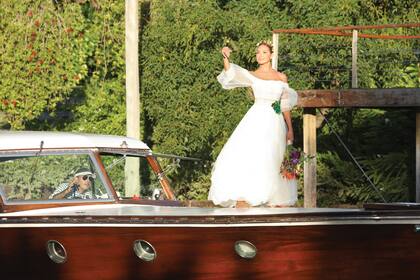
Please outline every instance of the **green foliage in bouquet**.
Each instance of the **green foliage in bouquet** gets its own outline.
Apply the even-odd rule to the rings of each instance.
[[[281,105],[280,101],[276,100],[278,101],[276,101],[272,103],[272,107],[275,112],[275,113],[280,114],[281,114]]]

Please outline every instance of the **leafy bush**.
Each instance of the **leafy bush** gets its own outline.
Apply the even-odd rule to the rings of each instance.
[[[279,28],[302,28],[418,22],[418,1],[367,1],[343,0],[321,1],[304,0],[298,1],[250,0],[170,1],[141,1],[140,57],[141,91],[141,122],[142,138],[154,151],[203,158],[201,163],[182,162],[178,165],[170,165],[169,174],[180,198],[204,198],[210,184],[211,165],[233,130],[252,103],[244,89],[223,91],[215,79],[222,67],[220,49],[228,39],[234,48],[232,60],[245,68],[253,69],[257,67],[254,57],[256,41],[271,38],[271,30]],[[14,129],[61,130],[125,134],[124,1],[76,1],[66,0],[54,1],[27,0],[1,2],[0,37],[2,58],[0,62],[0,126]],[[407,167],[407,174],[397,173],[406,186],[413,186],[413,162],[411,153],[403,150],[413,145],[413,120],[391,110],[345,110],[330,110],[331,124],[346,141],[357,157],[366,160],[377,160],[386,158],[402,160]],[[349,37],[340,37],[280,34],[279,69],[287,73],[291,87],[298,89],[350,88],[351,42]],[[419,65],[415,50],[419,48],[419,40],[382,40],[360,39],[358,48],[359,86],[369,88],[406,87],[418,86]],[[348,176],[345,171],[352,166],[349,159],[324,123],[318,131],[320,199],[325,204],[364,201],[375,198],[357,171]],[[391,190],[397,190],[386,175],[371,175],[386,180],[385,195],[392,200],[406,198],[406,191],[391,194]],[[293,113],[297,144],[302,145],[301,110],[297,109]],[[390,29],[370,32],[384,34],[418,34],[418,28],[405,29]],[[409,198],[414,196],[410,188]],[[399,157],[390,156],[399,153]]]

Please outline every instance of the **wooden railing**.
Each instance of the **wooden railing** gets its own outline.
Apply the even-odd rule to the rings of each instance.
[[[361,89],[339,90],[308,90],[298,91],[299,97],[298,106],[304,108],[303,123],[303,151],[309,155],[316,155],[316,127],[317,121],[316,108],[349,108],[353,107],[358,108],[412,108],[417,111],[416,116],[416,201],[420,203],[420,99],[420,88],[394,88],[390,89]],[[305,163],[304,170],[304,203],[305,207],[316,207],[316,157]]]
[[[272,31],[273,35],[273,52],[272,65],[275,70],[278,65],[279,34],[323,35],[334,36],[343,36],[352,37],[352,50],[351,89],[341,90],[306,90],[298,91],[299,95],[299,99],[298,106],[304,108],[303,123],[303,151],[309,155],[316,155],[316,108],[343,108],[348,107],[367,108],[390,107],[412,107],[416,112],[416,201],[420,203],[420,92],[420,88],[364,89],[358,89],[357,52],[358,38],[387,39],[419,39],[420,35],[406,36],[408,35],[394,35],[360,34],[360,30],[386,29],[389,28],[416,28],[420,27],[420,23],[408,23],[404,24],[393,24],[361,26],[347,26],[341,27],[319,28],[287,29],[276,29]],[[304,171],[304,207],[316,207],[317,196],[316,193],[316,156],[308,162],[305,162]]]

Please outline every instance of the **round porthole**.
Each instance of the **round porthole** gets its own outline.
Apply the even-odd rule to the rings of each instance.
[[[66,262],[67,258],[67,254],[65,249],[63,245],[62,244],[55,240],[49,240],[46,245],[47,254],[50,259],[54,262],[60,264]]]
[[[255,257],[257,252],[257,250],[256,248],[251,242],[243,240],[238,240],[240,241],[236,241],[234,247],[237,254],[241,257],[245,259],[251,259]]]
[[[148,242],[144,240],[136,240],[133,245],[134,253],[135,251],[136,256],[140,258],[141,260],[149,262],[149,261],[153,261],[157,256],[156,252],[153,246]]]

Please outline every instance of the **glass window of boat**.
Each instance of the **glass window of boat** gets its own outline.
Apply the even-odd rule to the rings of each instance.
[[[106,171],[111,180],[118,197],[123,198],[130,198],[134,197],[127,192],[139,185],[138,193],[141,199],[158,199],[163,195],[159,181],[156,175],[151,168],[145,156],[138,156],[115,154],[101,154],[101,159],[105,166]],[[129,165],[140,171],[136,174],[131,171]]]
[[[54,202],[57,200],[68,201],[76,199],[81,200],[110,200],[112,195],[105,183],[104,185],[103,175],[99,172],[92,155],[89,153],[48,153],[42,152],[42,154],[32,153],[5,155],[0,155],[0,192],[5,202],[10,204],[40,201],[43,203]]]

